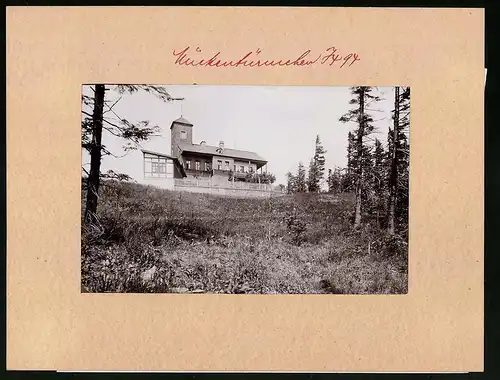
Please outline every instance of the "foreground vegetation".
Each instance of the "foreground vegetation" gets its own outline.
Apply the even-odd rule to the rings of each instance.
[[[328,293],[351,294],[374,293],[407,293],[407,239],[386,235],[367,218],[362,227],[354,232],[352,228],[354,197],[350,194],[296,194],[266,199],[241,199],[218,197],[211,195],[168,191],[131,183],[107,180],[103,183],[99,195],[99,205],[95,223],[85,225],[82,217],[82,292],[161,292],[270,293]],[[82,194],[82,211],[85,205],[85,190]]]

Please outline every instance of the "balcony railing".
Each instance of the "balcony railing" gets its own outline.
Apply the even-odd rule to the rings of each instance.
[[[187,174],[188,173],[192,175],[204,177],[208,177],[212,175],[212,170],[208,170],[194,169],[188,169],[186,168],[185,170]]]
[[[234,189],[251,190],[271,192],[281,192],[280,190],[276,190],[273,185],[269,184],[260,183],[251,183],[239,181],[215,181],[211,179],[175,179],[175,186],[182,187],[210,187],[215,188]]]

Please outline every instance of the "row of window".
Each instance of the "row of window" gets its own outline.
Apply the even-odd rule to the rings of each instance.
[[[196,160],[194,169],[199,171],[200,169],[201,171],[201,165],[200,161]],[[192,169],[191,162],[190,160],[186,160],[185,165],[186,169]],[[206,160],[204,168],[205,171],[209,171],[210,169],[210,162]]]
[[[230,163],[229,161],[224,161],[224,167],[223,165],[223,161],[218,159],[217,164],[217,168],[218,170],[222,170],[229,171]],[[237,170],[237,165],[233,165],[233,171],[238,172],[245,172],[246,167],[244,166],[239,166]],[[197,161],[194,161],[195,166],[194,167],[195,170],[201,170],[201,165],[200,161],[196,160]],[[186,160],[185,165],[187,170],[188,169],[192,169],[191,160]],[[206,171],[210,171],[210,162],[205,160],[205,164],[204,169]],[[248,167],[249,171],[251,171],[253,167]]]

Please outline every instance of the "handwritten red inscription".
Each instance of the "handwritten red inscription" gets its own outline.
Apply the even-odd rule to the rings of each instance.
[[[208,58],[201,57],[202,50],[198,47],[193,50],[189,46],[179,51],[172,51],[175,58],[174,64],[182,66],[205,67],[263,67],[286,66],[310,66],[319,64],[324,65],[344,67],[349,67],[361,60],[357,53],[350,53],[341,55],[335,47],[329,47],[326,51],[319,54],[314,54],[308,49],[298,56],[288,59],[281,59],[277,60],[263,59],[261,55],[262,51],[259,49],[247,53],[236,60],[230,60],[221,58],[221,52],[217,52]]]

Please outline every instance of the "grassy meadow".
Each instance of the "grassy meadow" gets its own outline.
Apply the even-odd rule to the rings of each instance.
[[[105,181],[100,190],[96,225],[82,226],[81,270],[82,274],[82,292],[142,292],[213,293],[330,293],[344,294],[407,293],[407,243],[405,239],[385,235],[367,216],[362,229],[353,232],[352,225],[354,196],[349,194],[297,194],[261,199],[242,199],[164,190],[127,182]],[[82,210],[86,191],[82,189]]]

